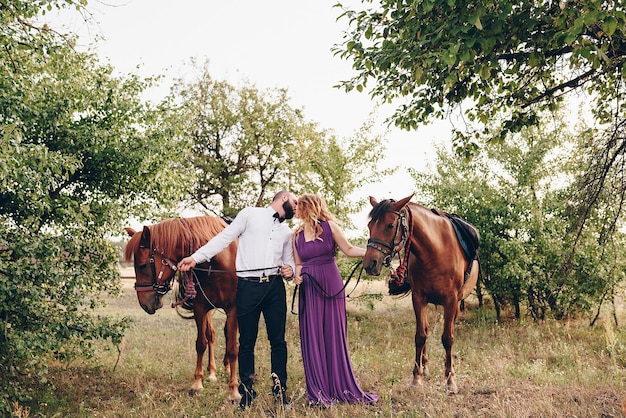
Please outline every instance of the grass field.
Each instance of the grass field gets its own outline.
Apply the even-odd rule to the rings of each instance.
[[[536,323],[529,320],[496,322],[493,310],[471,307],[461,314],[456,326],[454,354],[459,394],[446,394],[443,372],[444,352],[440,342],[442,327],[442,309],[430,308],[431,335],[428,341],[430,377],[423,387],[410,387],[414,350],[414,318],[409,299],[385,296],[379,301],[370,302],[354,297],[362,293],[385,291],[381,283],[365,284],[355,291],[348,302],[348,328],[349,346],[356,375],[363,389],[379,393],[380,399],[376,405],[338,405],[323,410],[306,405],[304,376],[300,355],[297,315],[288,314],[287,334],[289,355],[289,392],[293,399],[293,409],[287,412],[276,409],[272,401],[269,374],[269,346],[262,323],[256,351],[259,396],[249,411],[243,413],[227,400],[226,371],[221,367],[218,382],[205,382],[205,390],[194,396],[189,395],[195,361],[195,327],[193,321],[181,319],[173,309],[166,307],[150,317],[138,305],[131,281],[125,281],[125,293],[121,298],[111,299],[103,312],[109,315],[131,317],[135,322],[126,335],[118,353],[115,347],[103,345],[96,358],[68,365],[53,366],[51,376],[56,389],[36,392],[37,403],[18,407],[18,415],[49,417],[229,417],[237,416],[266,417],[544,417],[623,417],[626,410],[626,312],[620,307],[618,313],[619,327],[615,326],[608,311],[593,329],[588,320]],[[214,316],[219,333],[217,347],[219,365],[224,352],[223,325],[225,316],[219,311]],[[288,287],[288,302],[290,306],[292,288]]]

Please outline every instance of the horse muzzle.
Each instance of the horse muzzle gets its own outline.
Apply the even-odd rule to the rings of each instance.
[[[148,307],[148,306],[144,304],[140,304],[140,305],[145,312],[151,315],[152,315],[157,311],[154,309],[152,309]]]
[[[139,303],[142,309],[148,314],[152,315],[159,309],[163,306],[162,295],[155,293],[149,297],[145,297],[148,295],[146,293],[138,294],[139,299]]]
[[[365,257],[363,260],[363,267],[367,274],[371,276],[379,276],[381,272],[383,264],[381,261],[376,258],[369,258]]]

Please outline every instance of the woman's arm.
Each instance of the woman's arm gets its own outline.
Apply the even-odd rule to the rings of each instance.
[[[348,241],[340,227],[333,221],[329,221],[330,226],[333,234],[333,238],[335,242],[339,248],[346,256],[351,257],[362,257],[365,255],[366,249],[364,248],[354,246]]]
[[[296,239],[296,234],[294,234],[292,239],[293,251],[294,260],[296,265],[296,268],[293,281],[295,285],[300,285],[303,281],[301,274],[302,268],[302,263],[298,253],[295,245]]]

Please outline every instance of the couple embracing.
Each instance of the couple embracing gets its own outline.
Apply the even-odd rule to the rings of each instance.
[[[235,240],[240,239],[235,265],[238,272],[237,305],[240,338],[239,345],[240,407],[245,410],[257,396],[252,384],[255,380],[254,349],[257,337],[260,314],[263,313],[271,349],[271,371],[274,399],[286,408],[290,408],[290,400],[286,393],[287,371],[287,348],[285,338],[285,327],[287,310],[284,278],[300,285],[299,312],[301,346],[307,393],[307,400],[310,405],[329,406],[335,403],[374,403],[379,399],[376,394],[366,393],[361,389],[354,375],[347,346],[347,323],[343,282],[335,260],[336,247],[349,257],[363,257],[365,250],[350,244],[322,198],[313,194],[305,194],[298,198],[291,192],[281,191],[275,195],[271,204],[267,208],[250,207],[243,209],[226,228],[193,254],[180,261],[179,270],[186,271],[209,260]],[[301,220],[294,233],[282,222],[295,216]]]

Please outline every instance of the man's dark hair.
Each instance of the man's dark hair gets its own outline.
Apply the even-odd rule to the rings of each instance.
[[[289,193],[285,190],[281,190],[273,197],[272,202],[273,202],[281,198],[284,194]]]

